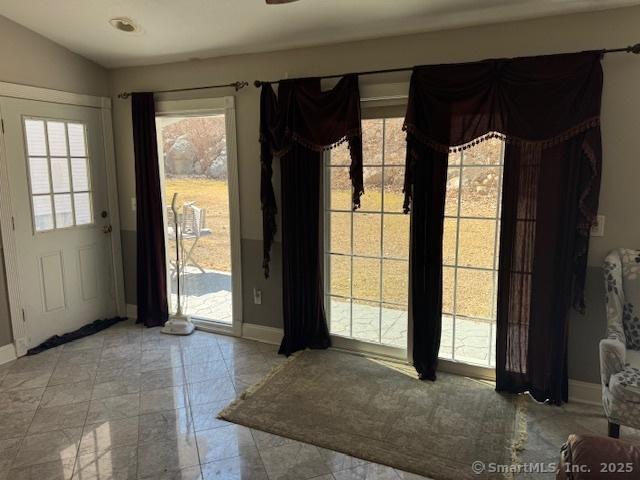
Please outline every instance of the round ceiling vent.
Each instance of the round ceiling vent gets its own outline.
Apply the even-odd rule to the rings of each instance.
[[[116,17],[109,20],[110,25],[114,28],[120,31],[127,33],[135,33],[140,31],[140,27],[131,19],[127,17]]]

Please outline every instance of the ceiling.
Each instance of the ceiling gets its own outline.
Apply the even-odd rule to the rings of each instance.
[[[142,65],[244,53],[252,53],[449,28],[583,11],[598,10],[640,4],[640,0],[302,0],[288,4],[267,6],[263,0],[3,0],[0,4],[0,14],[106,67]],[[131,17],[142,29],[141,33],[128,34],[118,31],[109,25],[109,19],[118,16]]]

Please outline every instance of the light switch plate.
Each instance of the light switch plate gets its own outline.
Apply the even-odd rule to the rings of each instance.
[[[136,201],[136,197],[131,197],[131,208],[135,213],[137,204]]]
[[[604,215],[597,215],[596,218],[596,223],[592,226],[591,231],[591,236],[594,237],[604,237],[605,217]]]

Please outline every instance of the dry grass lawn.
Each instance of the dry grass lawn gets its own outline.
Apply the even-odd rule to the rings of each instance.
[[[201,237],[193,253],[193,258],[204,268],[227,272],[231,272],[229,211],[228,200],[228,187],[225,181],[202,178],[169,178],[165,179],[165,194],[168,202],[175,192],[179,193],[178,201],[180,205],[194,201],[197,207],[206,209],[206,228],[211,229],[212,235]],[[175,258],[174,247],[167,253],[171,258]],[[191,245],[192,240],[185,240],[188,249]]]
[[[352,296],[364,300],[388,302],[392,304],[407,304],[408,286],[409,216],[400,214],[385,215],[383,234],[381,238],[381,214],[354,213],[353,247],[351,244],[351,212],[333,212],[330,217],[332,237],[329,250],[333,253],[356,254],[368,256],[383,256],[381,277],[380,260],[354,257],[352,270],[349,256],[331,255],[331,293],[347,297]],[[174,192],[180,193],[179,202],[184,203],[194,201],[199,207],[207,209],[206,226],[212,230],[212,235],[200,239],[193,256],[203,267],[227,272],[231,272],[228,194],[226,182],[202,178],[167,178],[165,185],[167,198],[171,198]],[[493,273],[462,268],[457,271],[458,287],[456,305],[458,315],[487,318],[492,317],[492,293],[495,279]],[[488,220],[460,220],[458,264],[462,266],[493,268],[495,224]],[[457,220],[448,218],[445,222],[444,243],[444,264],[454,264]],[[454,268],[444,267],[443,308],[445,312],[453,312],[453,298]],[[382,206],[382,193],[373,188],[368,190],[363,201],[363,209],[380,211]],[[402,194],[395,191],[384,191],[384,211],[401,212]],[[476,210],[472,213],[488,216],[495,210],[495,203],[483,204],[480,198],[468,198]],[[349,205],[350,191],[333,189],[331,203],[335,206]],[[453,191],[447,200],[447,211],[455,210],[457,195]],[[353,289],[350,293],[351,278],[353,278]]]

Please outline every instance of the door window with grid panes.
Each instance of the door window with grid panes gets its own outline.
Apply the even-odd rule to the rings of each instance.
[[[350,156],[347,146],[341,146],[331,151],[325,164],[325,255],[326,307],[331,334],[406,349],[407,343],[409,216],[402,213],[405,152],[406,142],[402,128],[403,118],[381,118],[362,120],[363,138],[364,184],[365,192],[361,200],[361,209],[351,211],[351,183],[349,177]]]
[[[350,160],[348,148],[342,147],[332,150],[325,166],[325,258],[326,308],[331,334],[401,348],[407,348],[409,271],[408,261],[409,243],[409,216],[402,213],[405,151],[406,145],[401,118],[362,120],[365,188],[361,210],[351,211],[351,185],[348,173]],[[495,366],[495,347],[499,227],[504,145],[499,139],[489,139],[463,151],[450,154],[446,198],[443,247],[443,323],[440,353],[441,358],[484,366]]]
[[[461,152],[450,153],[446,194],[443,247],[443,318],[440,357],[467,363],[495,367],[495,350],[499,236],[504,144],[500,139],[489,139]]]
[[[24,118],[24,134],[25,138],[34,230],[40,232],[91,224],[93,219],[89,161],[86,142],[86,127],[83,123],[33,118]]]

